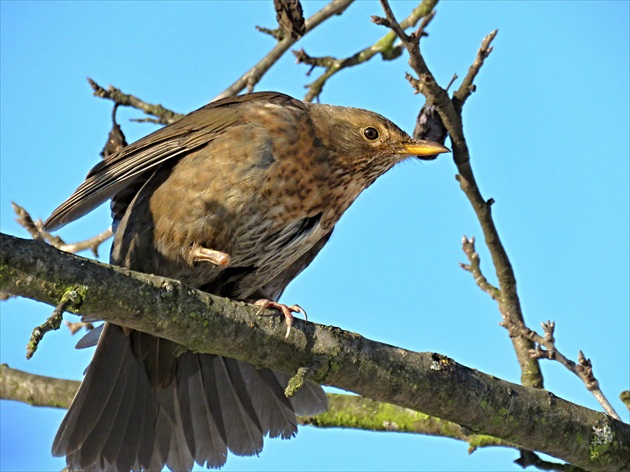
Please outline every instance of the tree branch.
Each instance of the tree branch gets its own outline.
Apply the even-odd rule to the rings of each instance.
[[[493,437],[468,433],[459,425],[406,408],[353,395],[328,393],[328,410],[316,416],[308,416],[298,417],[299,424],[315,426],[320,428],[337,427],[386,432],[401,432],[446,437],[469,443],[469,452],[473,452],[476,448],[493,446],[514,447],[517,446]],[[17,401],[34,406],[63,408],[68,409],[80,385],[79,381],[58,379],[29,373],[11,368],[4,363],[0,367],[0,379],[2,387],[0,391],[0,399]]]
[[[227,97],[236,95],[245,89],[249,92],[253,91],[254,87],[268,70],[280,59],[288,49],[303,36],[290,34],[274,34],[273,31],[258,27],[260,31],[270,34],[279,40],[273,49],[254,66],[216,97],[212,101]],[[130,106],[142,111],[146,114],[155,117],[137,121],[146,121],[166,125],[174,122],[181,118],[183,114],[176,113],[158,104],[151,104],[110,85],[105,89],[89,77],[88,81],[94,92],[94,96],[111,100],[117,105]],[[354,0],[333,0],[305,21],[305,27],[303,35],[307,34],[330,17],[342,14]]]
[[[316,67],[324,67],[325,71],[313,82],[307,86],[308,91],[303,100],[310,102],[320,96],[326,82],[334,75],[344,69],[364,63],[380,53],[385,61],[399,58],[402,52],[400,45],[394,46],[396,36],[393,32],[389,32],[372,45],[371,45],[346,58],[324,57],[311,57],[302,49],[298,51],[293,51],[298,63],[304,63],[312,66],[307,75]],[[423,17],[419,31],[423,31],[434,16],[433,9],[438,0],[423,0],[401,24],[401,28],[407,28],[415,25]],[[372,16],[374,22],[379,23],[380,19]]]
[[[87,79],[94,92],[93,95],[97,97],[112,100],[116,105],[129,106],[141,110],[146,114],[156,117],[156,119],[147,119],[142,121],[149,121],[153,123],[166,125],[174,122],[185,115],[179,114],[165,108],[159,104],[150,104],[130,94],[123,93],[121,90],[109,85],[107,89],[102,87],[89,77]]]
[[[29,404],[33,406],[39,406],[61,408],[67,409],[75,395],[80,385],[80,381],[59,379],[51,377],[37,375],[11,368],[6,364],[0,364],[0,399],[17,401]]]
[[[253,91],[255,85],[259,82],[262,77],[284,54],[299,38],[289,35],[285,35],[277,43],[273,49],[255,65],[221,93],[214,100],[236,95],[246,88],[248,92]],[[354,0],[334,0],[305,21],[305,35],[311,31],[324,21],[333,16],[342,14]]]
[[[98,318],[172,340],[196,352],[214,353],[292,373],[305,366],[312,369],[311,380],[358,393],[374,400],[388,402],[462,425],[474,433],[493,436],[533,451],[541,451],[590,470],[627,470],[630,466],[630,426],[601,414],[558,398],[548,392],[510,383],[468,368],[440,354],[413,352],[376,342],[337,328],[296,320],[288,340],[284,338],[283,317],[256,317],[257,308],[241,302],[235,302],[189,288],[175,280],[143,274],[67,254],[43,243],[0,234],[0,290],[41,301],[56,306],[63,293],[73,289],[81,296],[81,306],[69,306],[70,311]]]
[[[113,234],[111,227],[97,235],[86,240],[73,243],[67,243],[58,236],[54,236],[43,229],[43,222],[39,219],[34,221],[30,215],[25,209],[14,202],[11,202],[13,209],[17,216],[15,221],[27,230],[33,239],[41,241],[45,241],[57,248],[65,252],[76,253],[87,249],[91,250],[94,257],[98,257],[98,249],[102,243],[109,239]]]
[[[554,335],[555,323],[550,321],[541,324],[545,333],[544,337],[523,325],[517,325],[501,322],[502,326],[509,330],[510,336],[522,336],[534,342],[537,347],[530,351],[530,357],[537,359],[547,359],[557,361],[583,381],[588,391],[592,393],[607,414],[620,421],[621,419],[603,393],[597,380],[594,375],[590,359],[586,359],[583,353],[579,351],[577,364],[565,356],[556,348]],[[489,283],[481,271],[479,255],[476,251],[474,238],[469,239],[464,236],[462,243],[463,250],[469,260],[470,264],[459,264],[463,269],[469,271],[473,276],[477,285],[495,300],[499,297],[500,291]]]
[[[602,406],[607,414],[621,421],[621,419],[602,391],[598,381],[594,375],[591,361],[585,357],[581,350],[578,353],[578,364],[564,356],[556,347],[554,335],[555,327],[555,323],[550,321],[541,323],[545,336],[543,337],[529,328],[523,327],[519,330],[519,334],[525,336],[537,344],[536,349],[531,351],[530,355],[535,358],[555,360],[561,364],[568,370],[573,373],[584,382],[585,386],[593,395]]]
[[[496,299],[505,324],[520,326],[525,324],[521,306],[516,287],[516,280],[512,266],[498,233],[491,214],[491,206],[494,200],[485,200],[482,196],[476,181],[470,162],[470,155],[464,134],[461,113],[463,105],[473,89],[473,81],[484,60],[491,51],[490,44],[498,32],[493,30],[484,40],[475,60],[464,81],[465,87],[463,93],[456,92],[456,97],[450,98],[446,89],[439,86],[424,60],[420,51],[420,36],[415,34],[406,35],[394,16],[387,0],[380,0],[390,28],[396,32],[409,54],[409,64],[417,75],[417,79],[408,74],[407,78],[414,88],[425,96],[429,105],[435,108],[451,139],[453,158],[458,170],[457,180],[472,206],[481,225],[485,240],[491,255],[499,284],[499,290]],[[538,360],[531,357],[529,353],[535,347],[532,341],[522,336],[515,336],[511,338],[521,370],[521,383],[528,386],[543,388],[543,379]]]
[[[480,289],[490,295],[492,299],[496,301],[499,297],[500,293],[499,289],[490,284],[487,279],[483,274],[480,267],[480,258],[475,249],[475,241],[474,237],[469,239],[465,236],[462,239],[462,249],[466,255],[469,261],[469,264],[460,263],[460,267],[473,275],[475,282]]]

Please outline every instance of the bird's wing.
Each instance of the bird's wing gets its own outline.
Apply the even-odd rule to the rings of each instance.
[[[254,101],[303,108],[305,104],[284,94],[273,92],[260,92],[235,97],[231,97],[213,102],[185,116],[180,120],[153,133],[124,148],[119,152],[109,156],[92,168],[85,180],[66,201],[61,204],[45,222],[44,228],[48,230],[57,229],[89,212],[123,189],[142,174],[165,162],[180,158],[187,153],[206,145],[227,128],[244,119],[241,107]]]

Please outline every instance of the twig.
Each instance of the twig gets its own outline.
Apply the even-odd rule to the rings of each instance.
[[[98,249],[101,244],[114,234],[110,228],[95,236],[86,240],[73,243],[67,243],[58,236],[54,235],[43,229],[43,222],[39,219],[34,221],[30,215],[25,209],[14,202],[12,202],[13,209],[17,216],[16,222],[26,229],[34,240],[45,241],[57,248],[65,252],[76,253],[88,249],[92,251],[94,257],[98,258]]]
[[[513,462],[519,465],[524,469],[530,466],[536,467],[537,469],[547,471],[570,472],[586,472],[585,469],[569,464],[564,464],[547,461],[542,459],[535,452],[524,450],[520,450],[520,457]]]
[[[593,374],[591,361],[585,358],[581,350],[579,351],[577,364],[564,356],[556,349],[554,336],[555,324],[550,321],[541,324],[545,334],[544,337],[522,324],[518,325],[513,323],[505,316],[500,325],[507,329],[512,338],[521,336],[531,340],[536,347],[528,352],[533,359],[548,359],[557,361],[580,378],[584,383],[586,387],[595,397],[609,415],[621,421],[618,415],[601,390],[598,382]],[[501,291],[489,283],[481,271],[479,255],[476,251],[474,238],[469,239],[464,237],[462,241],[462,248],[468,259],[470,264],[459,263],[461,267],[471,273],[480,289],[489,294],[496,302],[500,297]]]
[[[311,57],[302,49],[298,51],[293,51],[298,63],[304,63],[312,66],[307,75],[311,73],[314,67],[324,67],[325,71],[313,82],[307,85],[308,91],[304,98],[305,101],[310,102],[319,97],[326,82],[334,75],[344,69],[364,63],[370,60],[379,53],[384,60],[392,60],[400,57],[402,50],[401,45],[394,45],[396,34],[389,32],[373,44],[348,57],[339,59],[330,56],[318,57]],[[422,20],[416,34],[424,34],[424,30],[436,13],[432,10],[437,0],[423,0],[401,24],[403,29],[416,25],[421,18]],[[378,24],[384,19],[373,16],[372,21]]]
[[[291,22],[290,33],[269,30],[258,27],[258,30],[271,34],[275,37],[281,37],[274,48],[262,59],[241,77],[213,100],[236,95],[246,88],[250,93],[263,76],[300,37],[299,19],[295,8],[289,8],[290,14],[285,10],[278,12],[281,28],[288,28]],[[131,120],[138,122],[147,122],[166,125],[174,122],[181,118],[184,114],[179,114],[165,108],[159,104],[151,104],[110,85],[105,89],[89,77],[88,81],[94,92],[95,96],[111,100],[118,105],[133,107],[151,116],[147,118]],[[332,16],[341,14],[354,0],[334,0],[305,21],[304,28],[304,35]]]
[[[426,98],[428,104],[435,107],[451,139],[454,161],[458,170],[457,180],[472,205],[482,228],[485,240],[490,252],[499,283],[498,301],[499,309],[503,317],[515,325],[524,325],[524,319],[516,287],[516,280],[514,272],[491,215],[491,200],[485,200],[479,190],[470,163],[470,156],[463,130],[461,109],[469,94],[460,97],[457,108],[449,96],[447,91],[438,85],[424,60],[420,51],[420,37],[415,34],[410,35],[400,34],[400,28],[387,0],[380,0],[391,28],[399,33],[399,37],[409,54],[409,63],[417,77],[407,74],[407,78],[416,91],[422,93]],[[524,385],[543,388],[543,380],[539,362],[528,354],[535,346],[529,339],[522,336],[514,336],[512,341],[521,369],[521,380]],[[490,44],[496,35],[494,32],[485,38],[474,64],[465,81],[467,90],[471,90],[473,80],[491,49]]]
[[[394,14],[388,2],[381,2],[382,7],[386,15],[386,19],[384,22],[382,19],[375,23],[384,25],[390,28],[401,40],[405,44],[410,43],[410,37],[405,33],[404,28],[395,18]]]
[[[602,392],[598,381],[594,375],[591,361],[585,357],[582,351],[578,351],[578,364],[564,356],[556,347],[554,335],[555,327],[555,323],[550,321],[541,323],[545,335],[541,336],[534,331],[524,326],[514,330],[516,334],[524,336],[537,344],[536,348],[530,351],[531,358],[554,360],[558,362],[583,381],[587,390],[593,394],[593,395],[602,406],[607,414],[620,421],[621,419],[613,407]]]
[[[498,33],[498,29],[495,29],[482,40],[481,46],[473,63],[470,67],[458,90],[453,95],[453,102],[456,110],[460,112],[465,101],[476,89],[473,82],[484,63],[485,59],[489,56],[493,49],[490,45]]]
[[[86,78],[94,91],[93,95],[101,98],[108,99],[119,105],[132,107],[143,111],[145,114],[155,116],[158,123],[166,125],[174,122],[181,118],[184,114],[179,114],[165,108],[159,104],[150,104],[130,94],[123,93],[121,90],[109,85],[107,89],[103,88],[92,79]]]
[[[214,100],[236,95],[246,88],[250,93],[263,76],[283,55],[297,40],[290,35],[286,35],[280,40],[279,40],[272,50],[255,65],[221,93]],[[305,35],[329,18],[335,15],[341,15],[353,0],[334,0],[306,20],[305,25]]]
[[[62,296],[50,317],[42,324],[34,328],[30,339],[27,345],[26,359],[30,359],[37,349],[40,342],[47,332],[59,329],[62,320],[63,314],[69,306],[75,307],[81,303],[81,297],[76,290],[68,290]]]
[[[114,235],[110,227],[99,234],[93,237],[86,240],[73,243],[69,243],[56,246],[59,249],[63,251],[73,253],[77,253],[83,250],[90,249],[95,257],[98,258],[98,247],[105,241]]]
[[[106,158],[127,146],[127,142],[123,132],[116,119],[116,115],[119,105],[118,103],[115,103],[112,112],[112,128],[108,134],[108,138],[104,147],[100,154],[102,158]]]
[[[297,371],[297,373],[292,377],[290,379],[284,393],[287,398],[292,398],[299,390],[303,385],[308,376],[313,373],[313,369],[306,367],[300,367]]]
[[[488,294],[496,301],[500,294],[499,289],[489,283],[483,274],[480,268],[480,258],[475,249],[475,241],[474,237],[469,239],[465,236],[462,239],[462,249],[466,255],[470,263],[468,264],[460,263],[460,267],[473,275],[475,282],[481,290]]]
[[[11,202],[12,207],[17,217],[15,220],[19,225],[26,229],[31,236],[34,240],[42,241],[46,240],[46,236],[37,226],[30,215],[25,209],[14,202]],[[66,244],[59,238],[57,242],[61,241],[62,244]]]

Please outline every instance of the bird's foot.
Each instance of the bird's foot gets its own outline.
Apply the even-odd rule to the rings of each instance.
[[[302,313],[308,322],[308,318],[306,312],[298,305],[289,306],[266,299],[261,299],[254,302],[253,304],[260,307],[257,315],[265,315],[264,310],[268,308],[278,309],[284,316],[287,327],[285,338],[288,338],[293,323],[294,317],[292,313]]]
[[[229,265],[231,257],[227,253],[203,247],[199,247],[193,250],[193,261],[198,262],[210,262],[218,266],[225,266]]]

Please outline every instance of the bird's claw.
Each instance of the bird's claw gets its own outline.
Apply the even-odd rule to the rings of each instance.
[[[298,304],[289,306],[266,299],[261,299],[254,302],[254,305],[259,306],[260,308],[256,315],[264,315],[264,310],[270,308],[279,310],[284,316],[287,327],[285,338],[288,338],[293,323],[294,317],[292,313],[302,313],[306,321],[309,321],[306,312]]]

